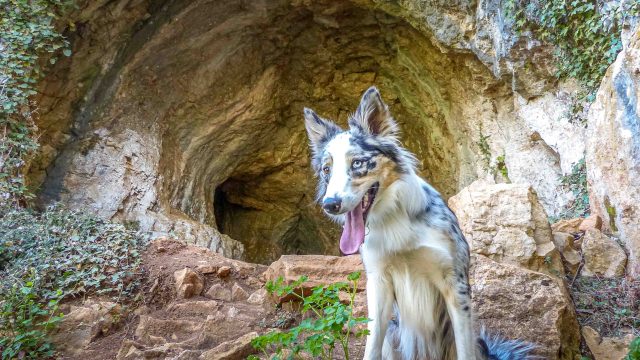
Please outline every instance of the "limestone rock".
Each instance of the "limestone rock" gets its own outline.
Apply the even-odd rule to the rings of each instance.
[[[218,268],[217,273],[218,277],[223,278],[225,278],[229,276],[231,272],[231,268],[228,266],[220,266],[222,267]]]
[[[328,284],[347,281],[348,275],[356,271],[360,271],[361,275],[358,285],[359,290],[364,290],[366,282],[365,275],[360,255],[354,255],[342,257],[313,255],[283,255],[279,260],[270,265],[265,274],[266,281],[273,281],[282,276],[286,284],[296,281],[302,276],[308,276],[309,280],[302,284],[302,291],[309,291],[315,286],[323,284]],[[288,301],[290,298],[284,297],[277,300],[280,302]]]
[[[218,269],[218,267],[213,265],[200,265],[195,269],[199,272],[203,274],[208,274],[217,273]]]
[[[573,359],[579,352],[580,333],[572,302],[560,280],[550,276],[509,264],[499,263],[483,256],[474,256],[470,273],[473,301],[478,326],[485,326],[490,333],[498,333],[510,339],[520,338],[540,346],[536,353],[546,359]]]
[[[249,303],[262,305],[268,302],[268,294],[266,290],[267,289],[261,288],[252,293],[247,300]]]
[[[588,117],[588,139],[586,156],[587,174],[589,185],[591,212],[603,218],[605,229],[618,232],[630,253],[629,264],[630,273],[635,276],[640,276],[640,158],[640,122],[637,111],[640,106],[640,100],[638,96],[640,85],[640,27],[636,25],[615,62],[608,69],[597,93],[595,102],[591,105]]]
[[[231,291],[231,299],[234,301],[242,301],[247,300],[249,296],[245,290],[239,285],[235,282],[234,284]]]
[[[120,306],[114,303],[108,302],[97,302],[89,300],[80,306],[71,306],[70,312],[66,314],[52,336],[52,342],[58,350],[66,352],[70,354],[79,354],[93,340],[102,335],[108,335],[114,328],[117,324],[122,310]]]
[[[200,360],[243,360],[249,355],[255,352],[254,348],[251,345],[251,340],[259,335],[255,332],[251,332],[237,339],[225,342],[212,349],[207,351],[200,356]]]
[[[536,194],[530,186],[517,184],[493,184],[483,181],[476,181],[448,200],[449,205],[458,218],[460,225],[473,253],[487,256],[499,262],[514,264],[530,269],[560,276],[564,273],[559,253],[555,247],[545,212],[538,200]]]
[[[599,231],[594,229],[586,230],[583,240],[582,251],[585,263],[582,271],[582,275],[591,276],[618,277],[624,275],[627,258],[626,254],[621,246],[614,240]]]
[[[200,295],[203,289],[204,285],[204,280],[202,276],[189,268],[185,268],[177,271],[174,274],[175,285],[178,298],[188,298]]]
[[[553,241],[556,247],[561,254],[564,263],[566,267],[572,275],[575,275],[580,263],[581,263],[582,257],[579,252],[575,249],[574,244],[574,237],[572,234],[561,232],[554,232],[553,235],[554,239]]]
[[[563,219],[551,225],[552,231],[557,232],[572,233],[576,233],[580,231],[579,228],[584,218],[574,218],[572,219]]]
[[[221,284],[215,284],[211,286],[211,287],[206,293],[206,297],[217,300],[230,301],[232,300],[232,295],[231,290],[228,289]]]
[[[583,220],[580,225],[578,229],[581,231],[586,231],[590,229],[602,230],[602,221],[601,217],[595,214],[593,214]]]
[[[594,360],[623,360],[628,352],[630,343],[635,339],[631,333],[624,337],[603,337],[594,329],[589,326],[584,326],[582,329],[582,334],[589,349],[594,356]]]

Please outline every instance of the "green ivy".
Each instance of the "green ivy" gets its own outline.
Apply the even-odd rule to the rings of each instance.
[[[620,35],[623,25],[632,18],[640,14],[640,1],[636,0],[615,2],[608,2],[589,0],[544,0],[533,2],[522,0],[503,0],[503,7],[506,15],[513,23],[514,30],[519,33],[530,31],[539,39],[554,45],[557,49],[555,55],[558,61],[558,76],[576,78],[590,91],[587,100],[592,101],[595,92],[608,67],[615,59],[622,46]]]
[[[62,13],[72,4],[72,0],[0,0],[0,203],[16,203],[28,195],[23,173],[30,156],[37,150],[38,145],[36,140],[34,118],[36,111],[31,99],[37,93],[36,84],[43,74],[45,63],[55,63],[60,52],[66,56],[72,55],[68,42],[56,29],[56,22],[60,20]]]
[[[16,284],[28,279],[33,283],[34,294],[44,301],[55,298],[60,290],[65,298],[93,293],[111,296],[115,302],[130,300],[136,296],[139,283],[141,252],[147,241],[141,234],[128,230],[121,224],[116,224],[85,213],[67,210],[55,205],[40,214],[26,209],[6,209],[0,212],[0,279],[0,299]]]
[[[564,187],[572,192],[574,199],[572,203],[560,214],[560,218],[572,218],[588,216],[590,209],[587,177],[586,170],[586,163],[584,158],[573,164],[571,173],[564,175],[561,179],[561,183]]]
[[[35,359],[52,358],[54,354],[54,349],[48,338],[48,332],[54,328],[62,318],[62,314],[57,309],[62,296],[62,291],[57,291],[54,297],[43,303],[37,295],[32,281],[26,281],[15,284],[6,292],[0,305],[0,359]]]
[[[301,284],[309,279],[305,276],[290,284],[285,284],[282,277],[278,278],[275,282],[268,282],[266,287],[269,293],[278,295],[279,297],[293,296],[302,301],[301,314],[311,313],[313,317],[308,317],[302,320],[300,324],[286,332],[273,331],[252,340],[253,347],[263,353],[267,358],[275,360],[300,358],[302,353],[313,358],[318,358],[330,360],[335,358],[334,353],[336,346],[340,346],[344,354],[346,360],[352,358],[348,347],[352,331],[360,324],[366,324],[369,320],[365,317],[355,317],[353,313],[353,306],[356,294],[358,290],[357,286],[361,273],[356,271],[348,276],[348,283],[342,282],[329,285],[320,285],[313,288],[310,295],[306,295],[299,290]],[[339,296],[343,292],[348,295],[349,303],[344,305]],[[364,329],[355,333],[355,337],[363,337],[369,332]],[[249,359],[259,359],[255,355]]]

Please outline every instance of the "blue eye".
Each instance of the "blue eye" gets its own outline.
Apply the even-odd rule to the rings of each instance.
[[[363,161],[361,160],[354,160],[352,163],[352,168],[358,168],[362,166],[363,165]]]

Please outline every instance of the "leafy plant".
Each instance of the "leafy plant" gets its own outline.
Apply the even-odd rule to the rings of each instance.
[[[631,343],[629,347],[629,352],[626,356],[624,360],[640,360],[640,337],[636,337]]]
[[[267,282],[267,291],[280,297],[292,296],[301,301],[301,310],[302,315],[310,313],[311,317],[304,318],[298,326],[291,328],[288,332],[273,331],[252,340],[252,346],[271,359],[291,359],[299,357],[301,352],[313,357],[319,357],[323,359],[333,359],[336,346],[340,346],[347,360],[351,358],[348,347],[351,336],[357,326],[368,322],[367,317],[355,317],[353,313],[353,305],[358,288],[357,284],[360,277],[360,272],[354,272],[347,277],[349,283],[341,282],[329,285],[321,285],[314,287],[308,296],[299,290],[300,285],[309,279],[305,276],[288,285],[284,283],[282,276],[274,282]],[[355,338],[364,337],[368,332],[364,329],[355,332]],[[344,304],[340,298],[340,293],[346,293],[348,297],[348,304]],[[259,359],[255,355],[250,359]]]
[[[530,31],[539,39],[554,45],[557,49],[555,55],[558,61],[558,76],[578,79],[589,91],[586,100],[590,102],[594,100],[594,93],[607,69],[622,48],[620,37],[621,30],[624,24],[640,13],[640,1],[607,2],[599,0],[543,0],[535,2],[520,0],[503,0],[503,9],[512,22],[514,30],[519,33]]]
[[[53,347],[47,338],[47,332],[54,328],[62,318],[62,314],[58,314],[58,304],[62,297],[62,291],[58,290],[51,299],[43,304],[37,295],[32,280],[20,284],[16,283],[6,292],[0,305],[0,353],[2,359],[20,359],[25,358],[32,359],[51,358],[54,353]]]
[[[585,159],[584,158],[573,164],[571,173],[566,175],[561,178],[561,184],[571,191],[574,197],[573,202],[560,214],[560,218],[568,218],[583,217],[588,215],[590,209]]]
[[[72,55],[68,43],[56,29],[55,25],[63,12],[72,4],[71,0],[0,0],[0,159],[0,204],[7,203],[15,204],[28,195],[23,174],[24,169],[29,157],[37,150],[38,146],[35,136],[35,127],[33,119],[35,110],[30,98],[37,93],[36,84],[43,74],[43,68],[46,63],[42,58],[48,58],[50,63],[56,63],[56,54],[61,52],[66,56]]]
[[[23,278],[30,277],[35,295],[45,300],[56,298],[60,289],[64,297],[91,292],[112,296],[116,301],[133,296],[139,284],[134,275],[139,271],[140,253],[145,244],[145,239],[139,234],[125,229],[123,225],[109,222],[84,213],[66,210],[59,206],[54,206],[39,214],[27,209],[16,209],[10,208],[0,212],[0,278],[5,279],[0,284],[0,296],[9,291]]]
[[[499,174],[503,177],[503,179],[509,182],[508,170],[506,164],[506,159],[504,153],[496,158],[494,165],[492,162],[492,155],[490,147],[488,140],[490,137],[490,135],[484,135],[481,127],[479,127],[479,138],[476,144],[480,152],[481,160],[484,170],[495,176]]]

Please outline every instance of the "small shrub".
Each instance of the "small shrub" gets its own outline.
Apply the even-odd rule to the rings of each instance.
[[[142,235],[125,229],[123,225],[109,222],[84,213],[66,210],[58,206],[54,206],[39,214],[27,209],[7,208],[0,212],[0,278],[6,279],[0,283],[0,295],[7,292],[23,279],[29,278],[33,285],[34,295],[44,300],[55,299],[60,289],[63,297],[72,296],[92,292],[112,296],[116,302],[133,296],[139,284],[135,276],[140,263],[140,252],[145,244]]]
[[[625,360],[640,360],[640,337],[636,337],[631,343],[629,347],[629,353],[626,355]]]
[[[353,305],[357,290],[357,283],[360,276],[359,271],[348,275],[348,283],[344,282],[328,285],[322,285],[314,287],[310,295],[299,294],[297,290],[301,284],[307,281],[308,277],[303,277],[289,285],[285,285],[282,278],[278,278],[275,282],[267,282],[267,288],[268,292],[279,296],[292,295],[302,301],[301,314],[311,313],[312,317],[303,319],[299,325],[286,332],[274,331],[258,337],[252,340],[252,345],[270,359],[293,359],[301,353],[317,358],[328,359],[334,359],[335,346],[340,346],[347,360],[351,358],[348,347],[350,338],[355,327],[368,322],[367,317],[355,317],[353,313]],[[349,304],[342,304],[339,295],[342,291],[348,295]],[[355,333],[356,338],[367,335],[367,330],[361,330]],[[258,359],[255,355],[250,359]]]
[[[61,320],[62,315],[58,313],[58,304],[62,296],[62,291],[58,291],[51,299],[43,304],[34,291],[34,282],[28,281],[21,284],[16,283],[6,291],[0,304],[0,353],[2,359],[36,359],[49,358],[54,355],[53,347],[47,338],[47,333]]]

